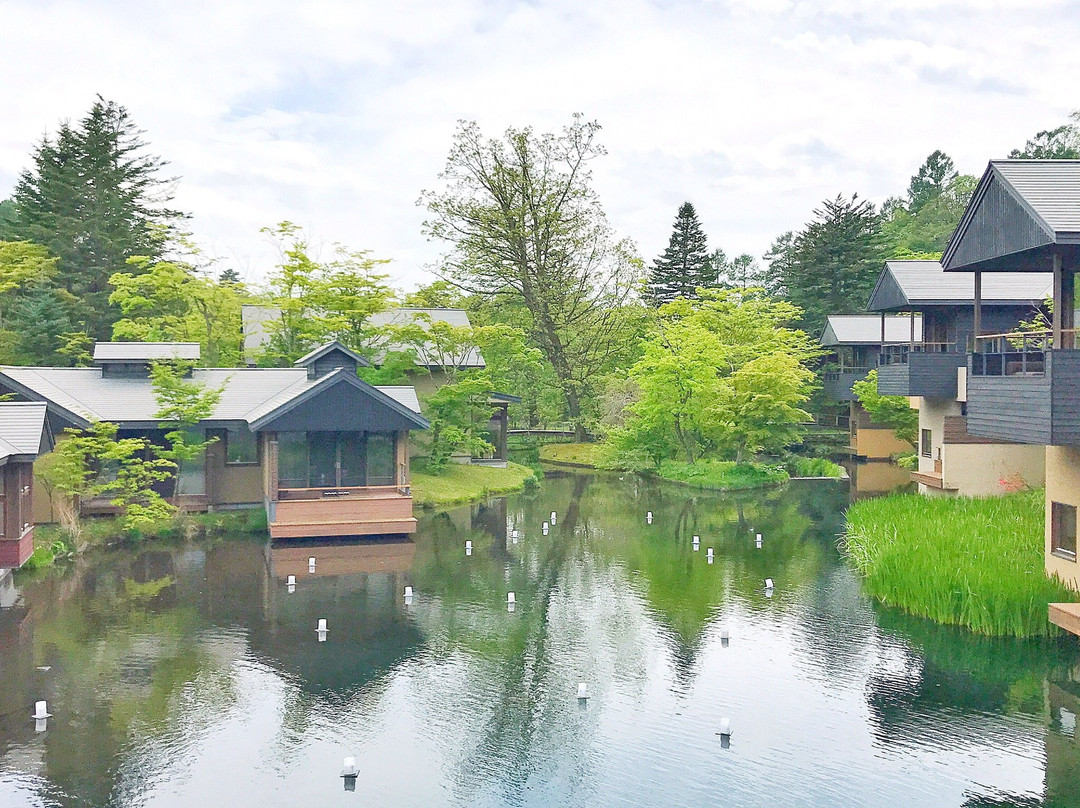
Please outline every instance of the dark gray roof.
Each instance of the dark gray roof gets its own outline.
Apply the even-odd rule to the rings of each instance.
[[[332,352],[337,352],[342,353],[352,359],[361,367],[367,367],[370,363],[363,357],[350,349],[337,340],[335,340],[313,350],[294,362],[294,365],[299,366],[306,367],[322,357]]]
[[[937,306],[974,306],[974,275],[966,273],[946,273],[938,261],[926,260],[887,261],[866,307],[871,311],[890,311]],[[1052,276],[1046,273],[998,272],[982,275],[982,300],[984,305],[999,306],[1023,306],[1040,304],[1052,290]]]
[[[0,386],[9,387],[31,399],[48,402],[76,426],[85,426],[96,419],[118,423],[157,423],[154,414],[158,409],[149,378],[104,378],[100,368],[59,368],[0,366]],[[318,384],[321,379],[310,379],[304,367],[287,368],[260,368],[194,369],[192,379],[208,388],[223,387],[223,392],[210,420],[253,422]],[[420,408],[414,388],[407,386],[377,387],[388,397],[415,413],[420,413]]]
[[[942,262],[947,271],[976,271],[996,272],[1011,271],[1038,272],[1048,270],[1053,252],[1065,252],[1070,259],[1075,259],[1080,243],[1080,160],[992,160],[988,165],[943,255]]]
[[[879,313],[866,315],[829,315],[820,339],[820,345],[827,347],[843,345],[878,345],[881,341],[881,323],[882,317]],[[907,342],[911,339],[912,320],[914,319],[915,341],[922,341],[922,319],[919,315],[911,316],[885,315],[885,342]]]
[[[94,345],[93,361],[161,361],[173,359],[188,361],[198,361],[200,357],[200,344],[189,342],[99,342]]]
[[[990,164],[1044,224],[1059,243],[1065,240],[1080,241],[1080,160],[993,160]]]
[[[15,457],[32,458],[49,449],[49,436],[46,426],[46,407],[45,403],[29,402],[0,402],[0,462]]]

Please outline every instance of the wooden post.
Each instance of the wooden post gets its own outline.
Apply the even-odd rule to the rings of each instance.
[[[974,276],[974,309],[973,332],[973,349],[977,350],[978,346],[977,339],[981,334],[982,326],[982,275],[981,271],[975,271]]]
[[[1054,305],[1052,319],[1052,348],[1057,349],[1062,347],[1062,335],[1064,311],[1066,303],[1065,299],[1064,276],[1060,254],[1056,252],[1053,255],[1053,301]]]
[[[909,312],[909,319],[910,320],[909,327],[910,333],[909,342],[909,351],[913,352],[915,345],[915,317],[914,312]]]
[[[1062,273],[1062,336],[1062,348],[1071,349],[1075,348],[1075,335],[1074,331],[1076,327],[1075,318],[1075,269],[1067,270],[1063,268]]]
[[[886,340],[886,316],[884,312],[881,315],[880,335],[881,337],[881,351],[884,352],[884,347]]]

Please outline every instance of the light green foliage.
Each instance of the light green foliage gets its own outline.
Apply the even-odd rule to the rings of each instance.
[[[446,278],[467,292],[499,301],[500,305],[519,306],[526,314],[518,325],[544,354],[565,398],[566,412],[582,438],[586,430],[584,402],[590,398],[599,375],[609,368],[622,336],[623,306],[642,275],[642,265],[631,242],[615,239],[591,183],[590,163],[605,153],[595,140],[600,126],[577,117],[560,132],[539,134],[530,129],[508,129],[501,139],[485,139],[476,123],[462,123],[451,147],[439,192],[426,192],[422,200],[430,215],[423,228],[426,234],[452,245],[443,268]]]
[[[799,310],[787,302],[772,300],[755,290],[706,292],[698,305],[681,299],[659,308],[641,358],[628,372],[638,388],[637,399],[626,408],[630,414],[625,427],[612,434],[621,451],[645,453],[657,463],[679,454],[690,465],[706,454],[718,454],[740,460],[756,452],[779,449],[799,436],[800,424],[810,418],[800,407],[809,397],[813,376],[806,363],[821,352],[805,333],[786,325],[799,316]]]
[[[460,326],[434,318],[426,312],[416,314],[409,322],[384,328],[383,335],[387,343],[398,346],[416,356],[422,357],[425,363],[424,370],[430,374],[441,370],[452,383],[469,358],[477,349],[476,335],[472,326]]]
[[[108,301],[119,309],[123,317],[113,324],[113,339],[129,341],[190,341],[200,343],[202,363],[211,367],[229,367],[239,365],[242,359],[241,307],[246,295],[242,286],[231,282],[221,283],[183,262],[155,261],[138,255],[127,261],[132,271],[113,274],[108,281],[114,288]]]
[[[474,337],[485,361],[485,374],[489,380],[493,391],[508,393],[522,398],[521,404],[510,405],[509,414],[512,419],[520,419],[532,427],[546,420],[557,420],[563,412],[564,400],[559,383],[550,364],[540,349],[531,344],[526,333],[512,325],[498,323],[474,327]]]
[[[413,350],[398,351],[394,350],[386,353],[380,365],[358,368],[358,376],[368,383],[374,385],[406,385],[412,383],[410,376],[416,369],[416,356]]]
[[[47,249],[27,241],[0,241],[0,363],[20,360],[20,348],[23,344],[21,324],[18,316],[24,308],[19,297],[34,287],[46,284],[56,271],[56,259],[50,256]]]
[[[119,522],[124,531],[138,531],[170,517],[173,512],[172,506],[153,490],[153,485],[170,477],[177,465],[170,460],[153,455],[151,443],[143,438],[117,438],[118,426],[107,422],[96,422],[84,431],[69,430],[53,451],[35,464],[35,473],[46,489],[59,502],[61,523],[71,536],[77,540],[81,532],[78,516],[78,501],[103,496],[120,509]]]
[[[155,417],[161,420],[161,428],[168,430],[165,437],[169,444],[168,448],[157,447],[156,452],[158,456],[172,462],[178,468],[202,457],[207,447],[215,442],[217,438],[199,439],[195,427],[202,421],[211,417],[225,387],[211,388],[188,378],[192,368],[191,363],[175,361],[154,363],[151,368],[151,383],[158,406]],[[180,482],[183,475],[178,475],[175,490],[175,499],[178,503],[182,493]]]
[[[486,439],[486,428],[492,409],[488,402],[491,386],[486,374],[473,372],[461,376],[456,382],[439,387],[427,400],[427,413],[431,426],[426,436],[428,440],[428,467],[435,471],[445,468],[454,453],[460,452],[473,456],[479,456],[494,449]]]
[[[807,478],[828,478],[839,479],[844,476],[844,469],[836,463],[824,457],[815,457],[793,456],[783,463],[785,468],[792,477]]]
[[[539,446],[539,457],[542,461],[594,468],[613,469],[618,468],[617,459],[608,444],[602,443],[553,443]]]
[[[662,461],[655,473],[663,479],[684,484],[697,489],[724,491],[749,490],[774,485],[779,485],[787,481],[789,477],[783,467],[752,463],[737,463],[732,461],[704,460],[692,464],[671,460]]]
[[[269,279],[269,300],[281,313],[280,318],[269,320],[265,325],[270,338],[260,363],[272,365],[288,365],[315,347],[335,339],[358,353],[369,355],[379,342],[380,332],[369,323],[371,315],[388,308],[395,299],[395,292],[385,282],[387,276],[376,271],[388,261],[371,258],[367,251],[352,251],[338,244],[330,261],[320,261],[311,256],[308,240],[298,226],[286,221],[262,231],[275,240],[281,256],[279,265]]]
[[[897,437],[914,445],[917,441],[919,418],[918,410],[911,409],[907,397],[879,395],[877,388],[877,369],[874,369],[862,380],[853,384],[852,390],[862,406],[869,414],[873,422],[894,430]]]
[[[980,634],[1023,637],[1055,634],[1058,630],[1047,621],[1047,603],[1076,600],[1076,595],[1059,580],[1047,578],[1044,569],[1044,491],[1039,490],[982,499],[933,497],[902,495],[856,502],[847,512],[848,524],[844,550],[864,579],[864,589],[881,602],[947,624],[963,625]]]
[[[939,150],[930,154],[910,181],[906,199],[892,198],[883,205],[883,230],[892,257],[897,259],[920,258],[939,258],[961,217],[978,182],[975,176],[957,174],[951,158]]]
[[[422,308],[465,308],[468,300],[459,288],[443,279],[439,279],[429,284],[419,287],[416,291],[406,294],[404,300],[404,306]]]
[[[413,471],[411,478],[411,490],[414,503],[422,507],[433,507],[457,505],[484,499],[489,496],[501,495],[520,490],[536,482],[536,473],[528,467],[510,462],[506,468],[500,468],[467,464],[452,463],[434,473],[432,469],[419,467]]]

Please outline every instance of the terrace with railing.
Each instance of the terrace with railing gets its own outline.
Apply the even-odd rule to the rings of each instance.
[[[978,336],[976,340],[975,350],[972,356],[971,373],[975,376],[1040,376],[1045,373],[1047,352],[1055,348],[1052,330],[1033,330]],[[1077,329],[1066,329],[1061,332],[1062,350],[1075,349]]]
[[[884,395],[919,396],[949,398],[955,398],[957,394],[957,369],[966,365],[966,356],[956,342],[930,341],[921,341],[904,344],[882,345],[878,375],[878,392]]]

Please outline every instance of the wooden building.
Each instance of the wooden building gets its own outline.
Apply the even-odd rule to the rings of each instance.
[[[1045,554],[1046,569],[1080,591],[1080,566],[1077,561],[1077,511],[1080,506],[1080,350],[1076,338],[1075,278],[1080,265],[1080,160],[1002,160],[989,163],[941,260],[947,273],[969,273],[975,292],[973,350],[968,354],[967,427],[972,434],[995,440],[1018,440],[1045,447],[1046,485]],[[1003,273],[1043,274],[1051,279],[1052,317],[1046,328],[1008,331],[995,327],[986,319],[987,288]],[[1051,620],[1080,634],[1080,606],[1060,603],[1051,609]]]
[[[374,387],[357,378],[357,369],[365,360],[335,341],[307,354],[291,368],[195,368],[191,378],[206,387],[223,391],[213,414],[198,426],[199,434],[215,439],[202,459],[182,466],[163,494],[177,497],[191,511],[261,506],[266,509],[272,538],[405,534],[416,531],[409,485],[409,431],[428,428],[412,387]],[[158,407],[149,377],[152,362],[199,358],[197,343],[100,343],[95,349],[95,368],[0,367],[0,393],[11,393],[23,400],[44,403],[53,430],[82,429],[99,420],[118,424],[120,436],[140,436],[163,442],[165,430],[155,417]],[[108,503],[82,502],[84,512],[108,512]]]
[[[869,300],[868,310],[879,312],[906,312],[921,315],[925,338],[883,347],[878,369],[878,391],[882,394],[906,396],[919,411],[918,470],[913,475],[921,492],[984,496],[999,494],[1025,486],[1042,486],[1044,478],[1044,460],[1042,450],[1011,440],[994,440],[969,432],[966,384],[968,347],[973,343],[975,312],[975,287],[970,275],[946,274],[937,260],[887,261]],[[983,323],[997,330],[1013,330],[1019,323],[1038,317],[1051,281],[1045,274],[1003,273],[984,287]]]
[[[46,405],[39,403],[13,402],[0,402],[0,569],[19,568],[29,558],[33,550],[34,525],[32,511],[34,487],[33,464],[38,456],[51,450],[53,439],[46,420]]]
[[[897,438],[893,429],[875,423],[854,395],[852,387],[855,383],[864,380],[870,371],[876,368],[884,346],[907,345],[909,340],[922,339],[922,322],[919,316],[864,315],[830,315],[819,339],[820,344],[830,352],[824,359],[822,369],[822,392],[825,402],[823,413],[843,409],[837,420],[838,425],[846,421],[850,439],[849,451],[856,457],[872,460],[887,459],[896,454],[912,451],[911,445]]]

